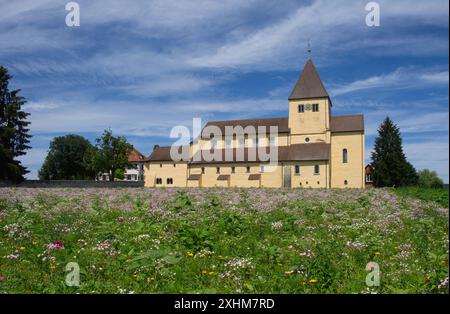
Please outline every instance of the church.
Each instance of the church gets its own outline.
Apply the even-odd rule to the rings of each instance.
[[[269,136],[247,134],[242,138],[233,137],[211,138],[202,132],[200,136],[185,147],[189,153],[187,158],[173,160],[170,146],[163,147],[155,146],[153,152],[144,162],[145,186],[150,187],[246,187],[295,188],[365,188],[365,157],[364,119],[363,114],[332,116],[332,102],[310,57],[304,67],[288,98],[288,117],[207,122],[204,128],[215,127],[222,131],[228,127],[253,127],[253,129],[276,127],[277,134]],[[251,158],[250,150],[263,147],[268,148],[275,145],[277,153],[276,163],[270,162],[256,154],[256,158]],[[223,156],[228,149],[233,157],[237,157],[236,152],[240,147],[243,151],[242,158],[220,159],[195,158],[202,152],[214,150]]]

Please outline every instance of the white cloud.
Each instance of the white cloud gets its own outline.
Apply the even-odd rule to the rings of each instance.
[[[60,105],[53,102],[29,102],[24,105],[23,108],[26,111],[31,111],[50,110],[55,109],[59,107]]]
[[[403,144],[405,153],[411,163],[419,170],[426,168],[437,171],[439,175],[445,182],[449,183],[449,142],[448,138],[443,138],[439,141],[435,140],[431,141]]]
[[[436,132],[448,132],[449,115],[448,111],[430,112],[422,112],[419,114],[415,114],[407,110],[393,110],[388,110],[390,111],[380,110],[367,112],[365,115],[365,131],[366,135],[374,135],[378,133],[377,130],[379,126],[387,116],[391,117],[400,129],[401,133],[413,133]]]
[[[430,86],[430,84],[448,85],[449,79],[449,75],[448,71],[439,71],[435,72],[425,71],[423,69],[407,68],[399,68],[394,71],[387,74],[376,75],[365,79],[361,79],[344,85],[331,87],[330,92],[331,95],[337,96],[354,92],[373,89],[379,89],[383,88],[391,90],[396,89],[413,88]]]

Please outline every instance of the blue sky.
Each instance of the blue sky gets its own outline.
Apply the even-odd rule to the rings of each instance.
[[[428,168],[435,170],[447,183],[449,150],[448,63],[448,1],[380,1],[381,27],[367,27],[365,6],[368,1],[346,0],[319,1],[259,0],[235,1],[191,0],[79,1],[81,19],[79,27],[66,27],[65,1],[49,0],[0,0],[0,64],[7,66],[14,77],[12,87],[21,89],[28,102],[26,108],[31,114],[32,149],[21,160],[32,171],[27,177],[35,178],[45,156],[49,143],[54,136],[77,132],[93,141],[105,128],[111,128],[115,134],[123,135],[145,155],[149,155],[154,144],[171,144],[170,129],[176,125],[192,126],[192,117],[200,117],[203,121],[287,116],[289,94],[307,58],[307,41],[311,40],[313,60],[333,101],[333,115],[364,113],[366,126],[366,160],[369,161],[377,127],[387,114],[400,126],[408,159],[419,169]]]

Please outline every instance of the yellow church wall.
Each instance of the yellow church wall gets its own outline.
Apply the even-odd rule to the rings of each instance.
[[[284,164],[291,167],[291,188],[327,188],[329,185],[329,166],[327,161],[301,161],[299,162],[292,162]],[[300,175],[295,175],[295,165],[300,165]],[[314,174],[314,169],[315,165],[319,165],[319,174]]]
[[[266,187],[277,188],[282,187],[283,182],[282,171],[282,167],[281,165],[273,166],[268,166],[264,165],[264,171],[261,175],[261,187]]]
[[[188,167],[187,163],[160,162],[152,162],[147,164],[144,168],[145,182],[145,186],[152,187],[185,187],[187,183],[187,173]],[[157,177],[162,179],[162,184],[156,184]],[[173,179],[173,184],[166,183],[169,178]]]
[[[288,124],[291,131],[291,135],[306,134],[312,134],[325,133],[329,128],[329,119],[330,115],[329,102],[328,98],[319,98],[315,99],[301,100],[289,101],[289,120]],[[306,105],[319,104],[319,112],[314,112],[311,110],[306,110],[302,113],[298,113],[298,105],[302,104],[308,106]]]
[[[332,138],[331,145],[331,187],[344,188],[365,188],[364,171],[364,134],[360,132],[344,132],[342,133],[333,133],[331,137]],[[343,164],[343,149],[347,149],[348,155],[348,162]],[[346,179],[347,181],[347,185],[343,184]]]

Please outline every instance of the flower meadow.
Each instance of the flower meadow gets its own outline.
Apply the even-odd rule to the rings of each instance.
[[[0,188],[0,293],[448,293],[448,209],[439,204],[396,194],[388,189],[347,190],[277,189],[126,189]],[[69,286],[66,282],[68,262],[79,265],[79,286]],[[379,285],[367,285],[366,279],[373,264],[379,265]]]

